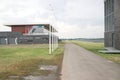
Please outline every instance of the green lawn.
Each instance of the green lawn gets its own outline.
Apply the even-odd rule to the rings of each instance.
[[[31,71],[35,70],[38,66],[38,65],[43,64],[52,64],[59,65],[63,54],[62,54],[64,49],[63,46],[65,44],[60,44],[58,49],[54,51],[54,53],[52,55],[48,54],[48,45],[46,44],[39,44],[34,45],[12,45],[4,46],[0,46],[0,80],[5,78],[11,75],[16,75],[21,76],[28,75]]]
[[[100,43],[88,42],[78,41],[71,41],[74,43],[90,51],[95,53],[108,59],[117,63],[120,63],[120,54],[113,54],[115,53],[111,54],[108,54],[100,53],[97,51],[105,49],[104,48],[104,44],[102,43]]]

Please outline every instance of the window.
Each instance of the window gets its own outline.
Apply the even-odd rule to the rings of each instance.
[[[114,0],[106,0],[105,3],[105,31],[108,31],[106,32],[110,31],[114,31]]]
[[[35,37],[35,39],[41,39],[41,37]]]

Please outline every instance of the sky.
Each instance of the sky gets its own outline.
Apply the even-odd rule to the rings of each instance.
[[[21,24],[28,23],[48,23],[53,25],[58,31],[57,36],[58,34],[59,38],[103,38],[104,36],[104,0],[0,0],[0,31],[10,31],[12,30],[8,27],[4,26],[6,24],[18,24],[23,23]]]

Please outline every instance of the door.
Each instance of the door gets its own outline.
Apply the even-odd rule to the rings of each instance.
[[[113,32],[112,35],[112,47],[115,47],[115,36]]]

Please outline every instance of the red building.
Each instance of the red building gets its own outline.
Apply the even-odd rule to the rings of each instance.
[[[12,25],[5,25],[11,27],[12,32],[20,32],[24,34],[28,34],[32,33],[30,34],[35,33],[44,33],[49,31],[49,29],[50,31],[49,26],[51,26],[53,32],[57,31],[50,25],[48,24],[16,24]]]

